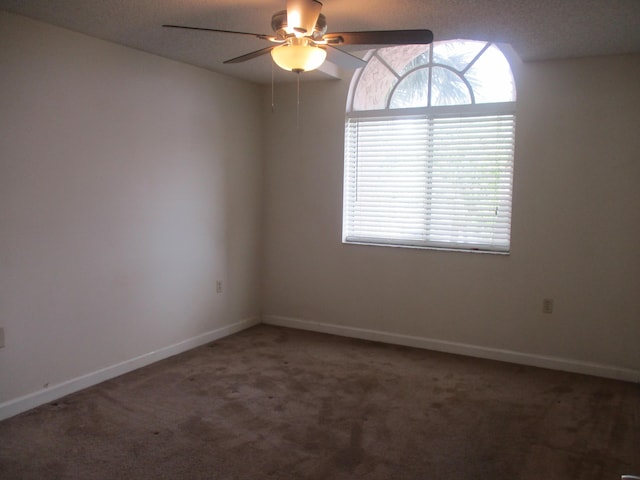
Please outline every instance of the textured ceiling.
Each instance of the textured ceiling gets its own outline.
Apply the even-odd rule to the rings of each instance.
[[[345,31],[430,28],[437,40],[465,38],[509,43],[524,61],[541,60],[624,53],[640,52],[640,0],[324,0],[323,12],[326,16],[330,32]],[[270,33],[270,19],[274,12],[286,8],[284,0],[0,0],[0,8],[89,35],[254,82],[267,83],[271,80],[271,61],[268,55],[240,64],[222,65],[224,60],[268,46],[267,42],[244,36],[160,28],[163,23],[168,23],[262,33]],[[294,78],[294,74],[277,71],[276,81]],[[330,78],[321,73],[306,74],[308,79]]]

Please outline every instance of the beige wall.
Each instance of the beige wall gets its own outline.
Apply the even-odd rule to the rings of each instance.
[[[640,233],[640,135],[640,55],[523,65],[519,85],[512,254],[508,256],[342,245],[341,238],[343,127],[348,81],[302,82],[300,116],[296,118],[295,84],[276,86],[276,113],[270,113],[270,90],[0,12],[0,326],[5,329],[7,347],[0,349],[0,408],[25,395],[39,395],[47,389],[180,344],[259,315],[314,322],[318,325],[359,328],[452,344],[558,358],[633,372],[640,372],[640,255],[636,247]],[[541,298],[555,299],[554,315],[541,314]],[[215,280],[223,280],[224,292],[215,294]]]
[[[9,14],[0,12],[0,326],[5,328],[6,348],[0,349],[0,403],[124,362],[259,314],[259,280],[261,165],[260,91],[256,86]],[[215,281],[223,280],[223,293],[216,294]]]
[[[512,250],[510,256],[348,245],[341,244],[341,223],[344,113],[349,82],[303,83],[299,126],[296,130],[295,85],[276,88],[276,113],[264,108],[269,141],[265,167],[265,252],[263,274],[263,312],[267,320],[328,331],[340,331],[322,325],[368,329],[453,344],[488,350],[512,351],[515,355],[503,357],[528,361],[553,357],[556,363],[595,365],[607,374],[621,370],[623,378],[640,377],[640,217],[640,55],[525,64],[519,75],[518,93]],[[541,311],[543,297],[555,299],[555,313],[546,316]],[[264,89],[265,105],[270,102],[270,92]]]

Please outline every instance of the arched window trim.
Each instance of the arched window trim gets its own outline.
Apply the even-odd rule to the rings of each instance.
[[[472,85],[460,71],[448,65],[439,63],[428,63],[430,64],[421,65],[413,68],[401,76],[397,76],[398,80],[392,87],[388,94],[386,105],[386,109],[397,111],[398,110],[404,110],[407,108],[392,108],[390,105],[393,99],[394,94],[403,81],[412,74],[420,70],[429,70],[428,103],[429,104],[426,108],[431,108],[431,86],[432,68],[444,68],[454,73],[464,83],[468,90],[471,101],[469,104],[475,105],[475,96]]]

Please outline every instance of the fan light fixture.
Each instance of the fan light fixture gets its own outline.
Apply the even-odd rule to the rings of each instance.
[[[288,39],[286,44],[276,47],[271,50],[271,54],[274,61],[280,68],[298,73],[304,72],[316,69],[321,66],[326,57],[327,53],[324,49],[312,44],[307,37],[298,38],[294,37]]]
[[[357,68],[364,66],[366,62],[358,57],[334,47],[353,45],[403,45],[428,44],[433,41],[433,33],[427,29],[410,30],[365,31],[340,33],[327,33],[327,24],[325,16],[321,13],[322,5],[321,0],[286,0],[286,9],[278,11],[272,15],[271,24],[274,35],[204,27],[165,24],[163,27],[215,32],[253,37],[276,44],[224,61],[225,64],[241,63],[261,56],[270,52],[276,65],[285,70],[300,73],[316,69],[322,65],[327,56],[327,48],[332,48],[332,60],[342,57],[341,63]]]

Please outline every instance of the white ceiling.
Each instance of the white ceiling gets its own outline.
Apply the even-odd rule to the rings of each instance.
[[[529,61],[636,52],[640,52],[640,0],[324,0],[323,12],[326,16],[330,32],[348,31],[427,28],[434,32],[435,40],[463,38],[509,43],[524,61]],[[268,55],[239,64],[224,65],[222,61],[268,46],[265,41],[246,36],[162,28],[162,24],[167,23],[271,34],[270,21],[272,13],[285,8],[286,0],[0,0],[0,8],[103,39],[250,81],[264,83],[271,82],[271,61]],[[276,81],[291,79],[296,75],[277,71]],[[330,78],[321,73],[306,74],[308,79]]]

